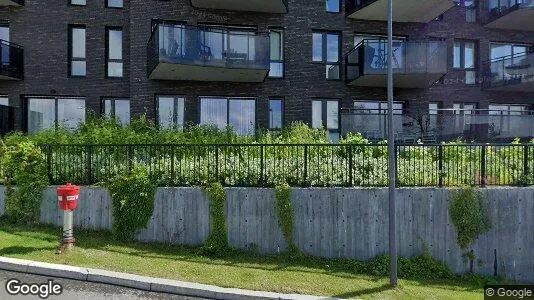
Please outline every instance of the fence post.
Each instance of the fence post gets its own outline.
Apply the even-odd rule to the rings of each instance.
[[[52,176],[52,161],[51,163],[52,157],[52,152],[51,145],[47,145],[46,148],[46,157],[47,169],[47,173],[50,183],[54,184]]]
[[[348,145],[349,151],[349,186],[353,186],[353,145],[351,144]]]
[[[530,174],[529,165],[529,147],[528,145],[524,145],[523,165],[524,171],[523,170],[524,181],[524,185],[527,186],[529,185],[529,172]]]
[[[264,150],[264,145],[261,145],[260,148],[260,186],[264,187],[265,185],[265,165],[264,154],[265,148]]]
[[[86,161],[86,175],[87,184],[89,185],[93,183],[92,172],[92,145],[87,145],[86,148],[86,156],[87,154]]]
[[[398,164],[399,158],[398,160],[400,149],[399,151],[399,146],[398,144],[394,144],[394,159],[395,177],[395,186],[396,188],[400,187],[400,183],[398,175],[399,174],[398,169]]]
[[[128,169],[130,173],[132,170],[133,161],[132,149],[132,145],[128,145],[127,148],[127,153],[128,165]]]
[[[216,161],[215,166],[215,176],[216,182],[219,182],[219,145],[215,146],[215,157]]]
[[[438,185],[439,187],[443,187],[443,145],[440,144],[438,147],[438,179]]]
[[[304,145],[304,179],[303,181],[304,185],[307,185],[308,177],[308,145]]]
[[[482,147],[481,152],[482,150],[481,157],[481,181],[480,183],[481,187],[485,187],[486,185],[486,145],[482,145]]]
[[[175,147],[173,146],[171,146],[171,182],[173,186],[175,183]]]

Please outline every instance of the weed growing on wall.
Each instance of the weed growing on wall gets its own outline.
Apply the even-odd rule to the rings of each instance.
[[[149,172],[146,167],[138,166],[134,166],[131,172],[122,173],[109,180],[106,185],[111,195],[113,208],[113,215],[114,219],[113,226],[113,233],[116,238],[122,240],[131,240],[138,229],[146,228],[153,213],[153,206],[155,195],[156,185],[149,179]]]
[[[285,240],[288,247],[289,252],[296,253],[298,252],[298,248],[294,242],[293,237],[293,230],[295,222],[295,217],[292,205],[291,196],[291,188],[287,183],[283,183],[276,186],[275,190],[277,211],[278,219],[279,226],[281,230]]]
[[[212,230],[201,250],[205,254],[211,256],[219,256],[223,255],[230,250],[228,242],[226,217],[224,211],[224,204],[226,200],[226,194],[223,186],[219,183],[212,183],[202,189],[203,191],[209,199],[210,205],[210,213],[212,221]]]
[[[1,171],[2,177],[6,186],[6,200],[5,206],[6,216],[12,221],[22,223],[35,223],[39,222],[40,214],[40,206],[42,199],[43,192],[49,183],[47,173],[45,156],[37,146],[33,142],[25,141],[17,144],[6,145],[2,143],[1,158]]]
[[[472,187],[467,187],[461,189],[453,194],[449,206],[449,213],[457,231],[457,242],[461,249],[465,251],[464,257],[470,260],[471,264],[471,271],[473,271],[473,261],[476,259],[473,251],[468,248],[475,242],[478,237],[491,229],[491,222],[483,202],[481,192]]]

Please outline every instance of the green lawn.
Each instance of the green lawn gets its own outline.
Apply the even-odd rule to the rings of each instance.
[[[0,255],[4,256],[71,265],[91,267],[138,274],[231,287],[287,293],[300,293],[331,296],[346,298],[386,299],[482,299],[483,280],[470,277],[465,277],[449,280],[400,280],[398,289],[389,289],[387,278],[356,274],[332,260],[312,259],[293,259],[288,256],[273,256],[261,257],[251,253],[238,253],[226,258],[212,259],[199,255],[198,249],[179,246],[115,242],[107,232],[75,232],[78,242],[76,249],[68,254],[56,255],[55,251],[58,244],[59,228],[42,226],[38,229],[31,229],[24,227],[16,227],[0,222]]]

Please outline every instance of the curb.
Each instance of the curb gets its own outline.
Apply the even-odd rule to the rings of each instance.
[[[215,299],[231,300],[235,299],[240,300],[310,300],[337,299],[335,298],[295,294],[286,294],[238,289],[234,288],[223,288],[217,286],[188,282],[143,276],[139,275],[109,271],[100,269],[96,269],[66,265],[46,263],[0,256],[0,269],[3,270],[55,277],[120,286],[148,291],[204,298]]]

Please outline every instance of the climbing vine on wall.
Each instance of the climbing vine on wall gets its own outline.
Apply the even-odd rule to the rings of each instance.
[[[285,239],[287,245],[290,252],[298,252],[298,248],[294,242],[293,237],[293,232],[295,221],[295,217],[292,205],[291,196],[291,187],[286,183],[276,185],[275,189],[276,201],[278,218],[278,222],[281,230]]]
[[[202,252],[207,255],[214,256],[219,256],[223,255],[231,249],[228,243],[227,226],[224,210],[224,204],[226,200],[226,194],[223,186],[219,183],[212,183],[202,189],[210,201],[210,213],[212,221],[212,230],[205,243],[202,248]]]

